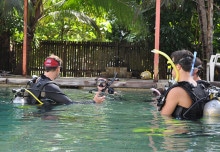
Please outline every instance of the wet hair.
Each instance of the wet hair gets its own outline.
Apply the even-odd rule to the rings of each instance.
[[[194,68],[199,68],[203,69],[202,65],[202,61],[197,57],[194,65]]]
[[[197,57],[195,62],[194,67],[196,69],[198,69],[197,75],[200,76],[203,71],[202,61]]]
[[[193,56],[192,52],[191,52],[188,50],[180,50],[173,52],[171,55],[172,61],[173,59],[174,64],[177,64],[181,65],[182,69],[185,71],[190,72],[191,70],[194,56]]]

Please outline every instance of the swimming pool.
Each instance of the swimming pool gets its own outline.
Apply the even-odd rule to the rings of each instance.
[[[104,152],[123,152],[170,151],[185,151],[189,152],[200,151],[220,151],[220,118],[202,119],[198,121],[182,121],[161,117],[156,110],[156,104],[151,99],[151,92],[147,90],[122,90],[119,98],[109,98],[102,104],[80,104],[65,106],[60,106],[43,115],[36,114],[38,108],[34,106],[11,104],[10,101],[12,97],[11,88],[0,88],[0,115],[1,119],[0,128],[0,151],[9,152],[36,152],[46,152],[50,151],[55,152]],[[65,89],[64,91],[73,99],[81,101],[90,99],[92,96],[87,90],[73,89]]]

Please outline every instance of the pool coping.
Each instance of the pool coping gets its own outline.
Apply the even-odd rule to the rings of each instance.
[[[118,81],[114,81],[112,85],[111,83],[111,87],[116,88],[138,88],[143,89],[158,88],[162,88],[166,85],[168,85],[168,80],[159,80],[158,82],[154,82],[154,80],[153,79],[149,80],[145,80],[132,78],[119,78],[119,80]],[[54,81],[61,87],[95,87],[96,85],[96,80],[95,82],[96,77],[59,77],[61,78],[58,78]],[[31,78],[21,77],[0,77],[0,83],[1,85],[10,86],[25,86],[27,83]]]

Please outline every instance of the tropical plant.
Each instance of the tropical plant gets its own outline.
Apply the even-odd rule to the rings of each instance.
[[[22,9],[23,3],[20,2],[22,1],[12,0],[1,0],[0,3],[1,6],[0,11],[0,39],[1,43],[0,45],[6,45],[2,47],[5,48],[9,48],[10,40],[10,36],[17,33],[17,32],[22,30],[23,28],[22,17]]]
[[[84,41],[127,41],[132,42],[141,40],[145,40],[153,48],[154,44],[155,16],[155,4],[156,0],[29,0],[28,10],[28,52],[31,52],[31,43],[35,40],[61,40]],[[161,13],[160,48],[164,51],[169,54],[174,50],[184,48],[198,51],[200,57],[207,61],[211,54],[218,52],[220,49],[218,42],[220,33],[219,17],[219,8],[220,2],[212,0],[207,1],[203,0],[193,0],[189,1],[181,0],[161,0]],[[2,7],[0,9],[0,34],[1,45],[6,44],[2,41],[7,42],[9,50],[9,38],[22,41],[23,39],[23,25],[22,21],[23,17],[23,1],[11,0],[1,0],[0,3]]]
[[[140,17],[137,17],[136,12],[134,11],[132,3],[127,0],[120,1],[116,0],[106,0],[103,4],[103,0],[69,0],[64,3],[58,8],[50,10],[50,13],[45,13],[43,17],[39,22],[37,28],[36,36],[40,39],[67,40],[75,40],[82,41],[80,40],[99,41],[115,41],[114,36],[109,36],[113,33],[118,32],[118,39],[122,38],[127,41],[134,41],[140,35],[144,36],[146,29],[146,27],[142,26],[141,21]],[[49,27],[53,31],[53,35],[46,31],[45,27]],[[39,34],[43,32],[46,34]],[[126,34],[123,33],[126,32]]]

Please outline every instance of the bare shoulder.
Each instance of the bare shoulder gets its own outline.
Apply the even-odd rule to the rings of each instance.
[[[178,96],[179,97],[186,93],[186,92],[183,88],[179,87],[175,87],[173,88],[169,91],[168,96],[175,96],[173,97]]]
[[[183,88],[179,87],[176,87],[172,89],[171,88],[170,92],[169,92],[167,97],[168,101],[171,100],[175,102],[176,102],[176,104],[187,108],[191,105],[192,101],[189,95],[188,94]]]
[[[184,105],[182,106],[187,107],[189,106],[187,105],[182,104],[186,98],[188,98],[187,92],[182,88],[180,87],[175,87],[173,88],[169,91],[167,95],[165,104],[161,111],[161,114],[170,116],[174,111],[177,105],[182,105],[180,106]]]

